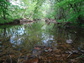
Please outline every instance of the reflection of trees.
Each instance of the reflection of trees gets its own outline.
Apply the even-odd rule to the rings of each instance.
[[[76,33],[74,35],[74,42],[72,43],[75,48],[80,48],[78,47],[83,48],[84,45],[83,41],[84,43],[84,29],[78,28],[77,30],[76,28]]]
[[[24,37],[24,42],[22,44],[23,47],[28,49],[30,49],[34,46],[40,44],[41,44],[42,37],[40,36],[42,36],[41,32],[43,31],[41,29],[42,25],[43,24],[36,23],[32,24],[31,28],[30,26],[26,26],[25,30],[26,34],[24,35],[25,39]],[[37,27],[37,25],[38,25],[38,26]],[[25,46],[26,47],[24,47],[24,46]]]
[[[3,60],[3,61],[7,61],[7,59],[9,59],[11,54],[15,55],[16,50],[15,52],[13,45],[13,44],[10,43],[10,37],[5,37],[3,38],[4,37],[0,38],[1,42],[0,40],[0,61]],[[1,61],[1,63],[2,63],[2,62]]]
[[[18,56],[15,57],[18,58],[18,57],[20,53],[26,53],[27,54],[33,47],[34,46],[38,44],[41,44],[42,37],[40,36],[42,36],[41,31],[41,26],[43,26],[39,24],[38,23],[39,27],[35,26],[38,24],[36,23],[34,24],[30,27],[31,26],[26,26],[25,28],[25,25],[21,26],[14,26],[10,28],[8,28],[0,29],[1,38],[0,36],[1,44],[0,46],[2,47],[0,48],[3,49],[3,52],[1,49],[0,51],[2,51],[1,55],[4,55],[5,58],[6,56],[5,60],[7,58],[6,55],[13,54],[14,55],[18,55]],[[3,36],[4,38],[5,39],[2,38]],[[17,54],[16,53],[17,51]]]
[[[0,29],[0,36],[6,36],[7,32],[6,33],[6,28],[2,28],[4,29]]]
[[[32,26],[31,27],[27,25],[19,26],[15,26],[11,28],[8,28],[0,29],[0,35],[1,33],[0,38],[0,59],[1,61],[4,57],[6,61],[6,58],[10,58],[12,54],[12,58],[16,59],[17,60],[20,56],[27,55],[30,51],[31,53],[31,49],[36,45],[41,45],[43,44],[42,41],[45,40],[47,44],[47,46],[52,46],[55,50],[57,49],[55,48],[60,49],[63,51],[67,50],[71,50],[73,48],[78,48],[78,47],[82,48],[84,47],[83,44],[84,46],[83,40],[84,42],[83,36],[84,38],[84,33],[82,29],[73,29],[75,30],[71,29],[73,30],[69,29],[71,30],[66,30],[58,28],[54,28],[52,29],[53,26],[46,27],[46,29],[42,29],[40,28],[44,25],[43,24],[35,23],[30,25]],[[66,40],[70,40],[71,38],[72,42],[73,43],[66,43]],[[13,56],[14,54],[14,58]]]
[[[6,28],[4,28],[4,32],[3,34],[5,37],[6,33]]]
[[[84,40],[83,36],[84,37],[83,29],[71,29],[65,30],[57,28],[54,32],[55,33],[54,37],[55,43],[59,44],[57,46],[57,48],[60,48],[64,50],[65,48],[65,50],[69,49],[70,50],[73,48],[78,49],[78,47],[79,47],[83,48],[84,44],[83,42]],[[66,42],[67,40],[68,42],[69,43]],[[55,47],[55,44],[54,45]]]
[[[3,55],[1,56],[0,56],[0,60],[4,59],[3,58],[4,55],[5,60],[4,61],[8,59],[6,58],[10,59],[11,55],[14,56],[13,59],[15,58],[17,62],[17,60],[21,55],[22,57],[21,52],[23,54],[24,52],[24,55],[27,55],[35,45],[40,44],[41,44],[42,37],[40,36],[42,36],[41,31],[41,26],[43,26],[37,23],[33,24],[30,28],[30,26],[22,25],[24,26],[14,26],[10,28],[8,28],[0,29],[0,35],[1,33],[0,41],[1,39],[1,43],[0,47],[1,45],[0,53],[1,51],[0,55]],[[38,24],[39,27],[35,26]],[[4,38],[5,39],[2,38],[3,36]],[[12,63],[12,60],[11,61]]]
[[[19,44],[19,45],[22,45],[22,43],[26,43],[29,44],[30,43],[30,45],[33,45],[34,42],[34,45],[35,45],[35,43],[42,41],[40,39],[42,38],[40,36],[43,35],[41,34],[41,26],[42,26],[42,24],[41,25],[37,23],[34,23],[31,27],[27,25],[28,26],[24,25],[24,26],[14,26],[12,28],[4,28],[4,30],[2,31],[2,28],[1,31],[0,31],[1,33],[0,34],[3,34],[2,36],[9,37],[10,36],[10,41],[11,41],[11,43],[13,43],[17,45]],[[35,25],[38,25],[38,26]],[[27,45],[26,46],[28,47]],[[25,26],[26,26],[26,27]],[[38,27],[39,26],[39,27]]]

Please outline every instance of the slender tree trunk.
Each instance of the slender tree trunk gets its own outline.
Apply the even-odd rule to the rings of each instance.
[[[3,19],[7,20],[6,19],[6,16],[3,10]]]
[[[6,36],[6,28],[4,28],[4,36]]]

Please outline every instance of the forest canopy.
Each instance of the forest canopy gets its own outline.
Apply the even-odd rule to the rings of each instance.
[[[43,19],[48,18],[55,19],[55,20],[60,22],[62,21],[66,22],[64,21],[69,21],[74,23],[75,22],[80,23],[78,24],[84,23],[83,20],[84,22],[83,16],[84,18],[84,14],[83,10],[84,12],[83,6],[84,8],[83,2],[84,4],[83,0],[0,0],[0,23],[10,22],[12,19],[22,18],[37,19]],[[6,19],[9,19],[8,22]],[[4,18],[5,20],[3,21]]]

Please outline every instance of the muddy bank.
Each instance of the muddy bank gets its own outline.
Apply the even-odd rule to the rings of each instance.
[[[7,23],[0,23],[0,25],[19,25],[24,24],[33,23],[35,21],[33,20],[32,20],[24,18],[18,18],[20,19],[15,19],[11,22]]]

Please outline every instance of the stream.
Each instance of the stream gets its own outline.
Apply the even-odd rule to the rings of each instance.
[[[43,63],[47,62],[45,63],[67,63],[71,62],[75,63],[73,62],[80,63],[78,62],[83,63],[84,61],[84,29],[82,28],[66,29],[62,27],[60,27],[54,26],[54,23],[49,24],[49,25],[44,22],[44,21],[42,22],[38,21],[40,22],[35,22],[30,24],[20,25],[1,25],[0,28],[0,63],[6,62],[9,63],[20,63],[28,58],[26,57],[29,56],[27,57],[32,56],[38,57],[39,53],[40,54],[41,60],[39,60],[42,62],[40,62],[36,62],[38,63],[44,62]],[[23,60],[23,57],[27,58]],[[37,51],[38,49],[38,53]],[[25,63],[27,63],[26,61]],[[36,47],[38,48],[35,48]]]

